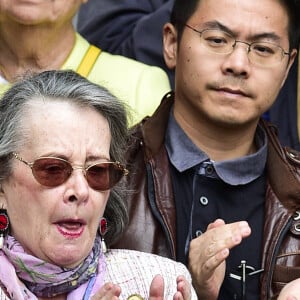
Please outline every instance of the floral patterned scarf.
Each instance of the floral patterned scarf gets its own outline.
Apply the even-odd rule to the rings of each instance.
[[[101,251],[101,244],[99,235],[95,240],[95,243],[91,252],[85,260],[78,266],[72,269],[60,267],[44,261],[26,253],[18,241],[13,236],[7,236],[2,250],[0,250],[0,281],[5,287],[9,295],[13,299],[24,300],[26,299],[35,300],[39,297],[50,297],[64,293],[68,294],[67,299],[88,299],[102,286],[106,268],[105,258]]]

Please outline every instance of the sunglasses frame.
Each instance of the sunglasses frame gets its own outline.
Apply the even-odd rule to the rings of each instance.
[[[20,155],[15,152],[11,152],[12,156],[16,159],[22,162],[31,168],[33,176],[38,183],[44,186],[51,187],[55,187],[61,185],[67,181],[72,174],[73,171],[78,169],[82,169],[85,177],[89,186],[93,189],[99,191],[105,191],[110,189],[121,180],[123,176],[128,176],[129,172],[120,162],[116,161],[115,162],[111,161],[97,162],[99,163],[92,164],[86,167],[84,166],[73,165],[68,161],[64,159],[57,157],[50,156],[44,157],[45,156],[39,157],[32,162],[29,162],[23,159]],[[37,161],[42,159],[54,159],[65,163],[70,166],[72,170],[71,171],[64,181],[56,185],[46,185],[40,182],[38,176],[36,176],[36,173],[34,169],[34,165]],[[123,174],[121,175],[119,179],[106,189],[100,189],[92,187],[88,179],[88,170],[99,164],[109,164],[114,165],[115,168],[121,170]]]

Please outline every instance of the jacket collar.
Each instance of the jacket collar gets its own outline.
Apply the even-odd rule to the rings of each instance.
[[[268,140],[267,171],[267,177],[270,185],[275,194],[283,205],[292,211],[299,210],[300,208],[300,153],[296,151],[281,146],[277,137],[277,132],[275,126],[261,118],[260,123],[266,132]],[[143,134],[147,160],[156,155],[164,145],[165,134],[168,124],[169,114],[174,103],[174,92],[170,92],[164,96],[160,105],[152,116],[144,119],[142,125],[142,130]]]
[[[163,98],[160,105],[151,117],[144,119],[143,124],[142,130],[144,138],[144,142],[146,146],[146,156],[149,158],[154,155],[158,153],[159,151],[164,145],[165,134],[168,126],[169,114],[174,103],[174,92],[168,92]]]
[[[299,210],[300,208],[300,153],[287,147],[283,147],[281,146],[277,137],[277,131],[276,127],[267,121],[261,120],[260,122],[265,129],[268,137],[268,145],[267,168],[267,174],[270,186],[271,186],[275,194],[280,200],[281,203],[287,208],[292,211]]]

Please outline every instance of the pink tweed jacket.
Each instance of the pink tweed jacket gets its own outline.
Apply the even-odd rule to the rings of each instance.
[[[152,254],[130,250],[116,249],[106,252],[106,271],[105,282],[112,282],[119,285],[121,287],[122,291],[120,298],[121,300],[125,300],[130,296],[134,294],[139,294],[144,300],[148,299],[148,294],[151,281],[155,275],[160,274],[164,277],[165,287],[165,300],[171,300],[176,291],[176,277],[183,274],[191,284],[191,277],[186,267],[182,264],[166,258]],[[7,297],[2,289],[0,289],[0,300],[12,300]],[[197,300],[197,296],[192,288],[192,296],[191,300]],[[77,300],[81,299],[73,299]]]

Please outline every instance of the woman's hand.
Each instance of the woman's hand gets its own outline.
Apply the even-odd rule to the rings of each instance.
[[[118,285],[111,283],[106,283],[90,300],[118,300],[121,294],[121,289]],[[178,276],[176,282],[177,280],[177,292],[173,295],[173,300],[191,300],[191,285],[184,276]],[[149,295],[149,300],[164,300],[164,280],[162,275],[156,275],[153,279],[150,286]]]
[[[92,296],[91,300],[118,300],[121,293],[121,289],[118,285],[111,283],[105,283],[100,289],[94,296]]]
[[[173,299],[174,300],[187,300],[191,299],[191,285],[184,276],[178,276],[177,279],[177,291],[174,296]]]
[[[178,276],[177,279],[177,292],[173,295],[173,300],[187,300],[191,299],[191,286],[184,276]],[[156,275],[153,279],[150,287],[149,296],[149,300],[164,300],[164,280],[162,276],[160,275]]]

